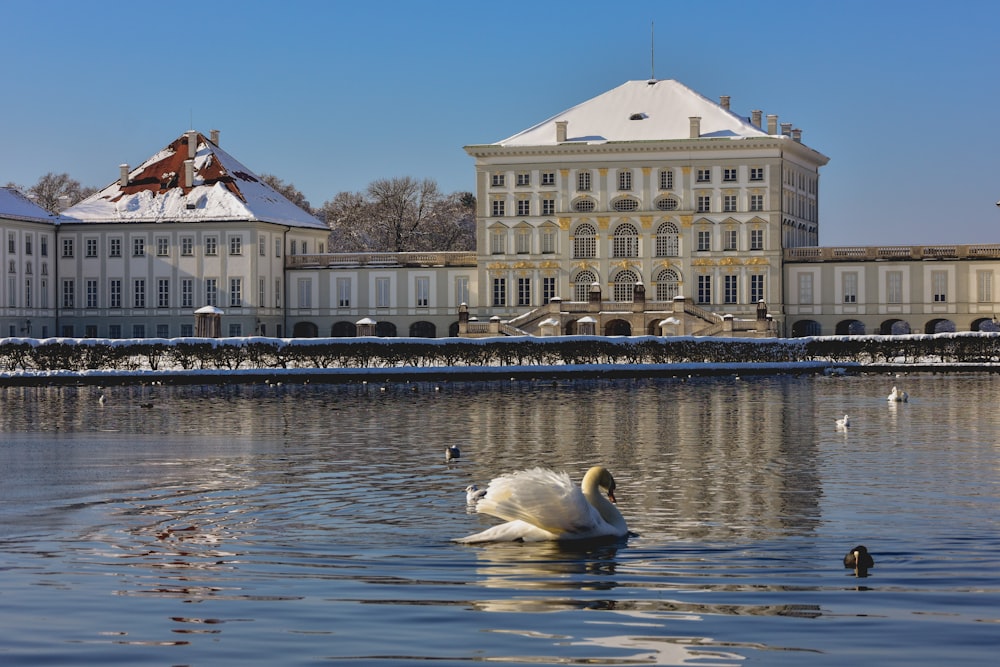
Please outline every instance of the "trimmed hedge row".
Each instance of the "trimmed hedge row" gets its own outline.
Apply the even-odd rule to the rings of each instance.
[[[1000,362],[1000,334],[971,332],[930,335],[817,337],[789,339],[747,339],[675,337],[604,337],[582,336],[539,338],[439,339],[377,338],[277,339],[272,338],[94,339],[0,339],[0,372],[37,371],[123,371],[330,368],[443,367],[454,366],[551,366],[571,364],[644,364],[827,361],[833,363],[977,363]]]

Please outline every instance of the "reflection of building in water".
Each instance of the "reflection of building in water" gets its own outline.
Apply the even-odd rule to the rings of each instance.
[[[576,481],[589,464],[600,461],[612,470],[619,485],[618,495],[631,530],[642,533],[643,526],[669,526],[682,536],[728,538],[734,535],[752,537],[758,529],[773,535],[775,528],[809,529],[819,514],[820,483],[817,469],[810,379],[723,378],[698,380],[675,379],[628,383],[576,382],[562,388],[544,382],[522,383],[516,394],[476,404],[476,410],[466,413],[471,439],[492,444],[488,456],[499,463],[484,474],[539,465],[565,468]]]

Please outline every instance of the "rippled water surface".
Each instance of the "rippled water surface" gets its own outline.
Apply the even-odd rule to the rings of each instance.
[[[101,406],[97,387],[2,388],[0,399],[0,663],[14,665],[470,664],[846,665],[993,665],[1000,645],[1000,391],[997,376],[981,375],[779,377],[303,385],[110,387]],[[616,475],[618,504],[635,535],[621,545],[573,548],[542,544],[459,545],[450,541],[495,523],[466,509],[464,486],[536,464],[566,470],[576,481],[591,464],[604,463]],[[877,564],[864,578],[841,566],[844,553],[859,542],[868,546]],[[911,393],[905,405],[884,400],[894,383]],[[463,448],[457,465],[443,462],[447,443]],[[853,423],[845,433],[833,425],[846,412]]]

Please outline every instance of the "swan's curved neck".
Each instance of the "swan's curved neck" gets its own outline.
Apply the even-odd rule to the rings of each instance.
[[[602,480],[606,475],[609,479],[611,474],[598,466],[588,471],[581,483],[581,490],[590,505],[596,509],[605,521],[616,526],[623,526],[626,522],[616,506],[602,493],[601,486]]]

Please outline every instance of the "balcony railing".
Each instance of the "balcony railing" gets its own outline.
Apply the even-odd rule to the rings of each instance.
[[[476,266],[476,252],[456,252],[339,253],[297,255],[287,255],[285,259],[285,268],[345,268],[368,267],[376,268],[393,267]]]
[[[789,261],[860,261],[885,260],[961,259],[1000,259],[1000,244],[979,244],[975,245],[892,246],[811,247],[788,248],[784,250],[784,260]]]

